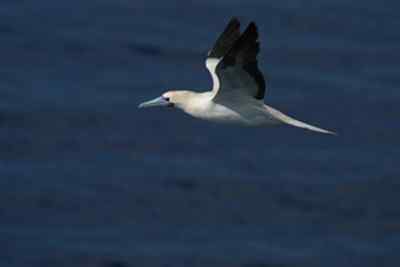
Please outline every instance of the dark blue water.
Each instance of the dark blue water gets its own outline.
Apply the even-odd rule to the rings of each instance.
[[[133,0],[59,1],[14,1],[0,3],[0,266],[79,266],[121,267],[130,266],[211,266],[234,267],[300,266],[398,266],[400,262],[400,33],[399,1],[288,1],[137,1]],[[258,22],[262,45],[260,65],[269,78],[266,103],[300,119],[339,132],[337,138],[288,127],[253,129],[213,124],[193,119],[178,111],[162,109],[137,110],[137,104],[172,88],[207,90],[212,82],[204,66],[204,55],[232,15]]]

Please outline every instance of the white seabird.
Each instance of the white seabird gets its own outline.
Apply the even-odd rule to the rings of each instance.
[[[176,107],[197,118],[218,122],[234,123],[246,126],[262,126],[286,124],[322,133],[335,134],[333,132],[296,120],[269,106],[265,105],[263,101],[266,89],[266,84],[263,76],[258,68],[257,57],[260,49],[259,45],[257,27],[254,22],[250,23],[244,32],[240,34],[240,23],[237,18],[232,18],[209,52],[206,61],[206,66],[212,76],[213,84],[212,90],[200,93],[186,90],[172,91],[165,92],[161,97],[142,103],[139,107],[163,106]]]

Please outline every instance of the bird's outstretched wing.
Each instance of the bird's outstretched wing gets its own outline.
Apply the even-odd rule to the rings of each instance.
[[[240,23],[238,19],[234,17],[229,22],[224,30],[220,35],[214,44],[214,45],[208,54],[208,58],[221,58],[226,55],[226,54],[237,40],[239,39],[240,35]]]
[[[213,91],[217,91],[219,88],[219,80],[216,73],[216,68],[218,64],[222,59],[228,52],[239,38],[240,36],[240,21],[236,18],[232,18],[229,22],[224,30],[220,35],[212,48],[208,53],[206,61],[206,66],[210,73],[212,77],[213,81]]]
[[[260,45],[258,39],[258,33],[257,28],[254,22],[251,22],[241,36],[237,39],[229,50],[216,65],[215,71],[218,81],[218,88],[214,90],[216,93],[213,99],[217,101],[227,97],[229,98],[233,95],[242,98],[251,97],[262,101],[265,95],[266,85],[263,74],[261,72],[258,68],[257,56],[260,50]]]

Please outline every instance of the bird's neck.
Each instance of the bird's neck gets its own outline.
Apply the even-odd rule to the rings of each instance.
[[[197,113],[206,108],[211,104],[212,96],[212,95],[211,91],[207,92],[199,92],[201,93],[190,91],[186,91],[185,98],[182,102],[180,106],[181,109],[190,114]]]

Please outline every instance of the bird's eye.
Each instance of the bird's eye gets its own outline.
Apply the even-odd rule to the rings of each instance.
[[[164,97],[164,100],[169,102],[170,100],[170,98],[168,97]]]

